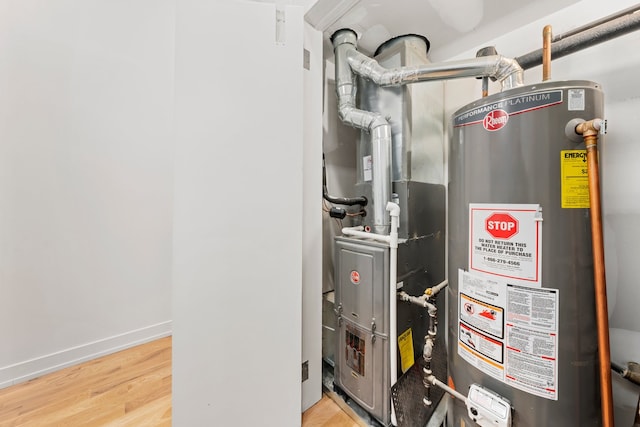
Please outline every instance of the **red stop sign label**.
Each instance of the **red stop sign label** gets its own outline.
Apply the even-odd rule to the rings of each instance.
[[[518,221],[510,215],[506,213],[494,213],[485,220],[485,227],[487,232],[495,238],[502,239],[508,239],[518,233]]]

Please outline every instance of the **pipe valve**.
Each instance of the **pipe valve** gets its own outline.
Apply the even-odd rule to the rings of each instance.
[[[597,118],[592,120],[580,123],[575,126],[575,132],[585,137],[589,136],[602,135],[606,134],[607,124],[607,120]]]
[[[601,119],[600,135],[605,135],[607,132],[607,120],[605,119]]]

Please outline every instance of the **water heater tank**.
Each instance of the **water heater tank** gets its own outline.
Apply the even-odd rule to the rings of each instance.
[[[449,252],[449,286],[448,339],[450,379],[457,390],[466,394],[471,384],[478,383],[511,401],[513,425],[519,427],[560,426],[597,426],[601,423],[599,392],[597,346],[589,203],[585,148],[581,138],[570,133],[576,121],[603,117],[603,96],[599,85],[584,80],[546,83],[517,88],[487,97],[461,108],[453,115],[450,126],[448,242]],[[448,426],[474,426],[463,403],[456,400]]]

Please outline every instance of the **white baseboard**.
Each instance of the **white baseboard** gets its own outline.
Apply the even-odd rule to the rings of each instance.
[[[13,385],[74,365],[128,348],[171,335],[172,331],[172,321],[167,321],[153,325],[67,349],[0,368],[0,389]]]

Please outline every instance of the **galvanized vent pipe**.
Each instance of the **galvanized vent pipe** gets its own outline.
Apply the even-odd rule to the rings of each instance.
[[[387,234],[389,224],[386,213],[386,203],[391,200],[391,127],[387,120],[379,114],[356,108],[356,91],[355,76],[352,72],[347,59],[348,52],[355,51],[357,37],[354,31],[348,30],[340,30],[333,35],[332,40],[334,47],[335,56],[336,88],[338,100],[338,111],[340,119],[347,124],[370,133],[372,148],[372,192],[374,209],[373,216],[374,231],[379,234]]]
[[[352,29],[342,29],[332,35],[335,57],[336,85],[339,114],[342,121],[352,126],[370,132],[372,145],[372,190],[374,209],[374,232],[381,234],[387,234],[389,223],[386,217],[385,207],[391,196],[391,127],[387,120],[379,114],[356,108],[356,96],[355,73],[371,80],[381,86],[401,85],[418,82],[471,77],[490,77],[500,81],[503,90],[523,85],[523,70],[515,60],[496,55],[442,63],[385,69],[376,60],[356,51],[357,35]]]
[[[357,51],[355,47],[347,52],[347,57],[352,70],[357,74],[369,79],[381,86],[394,86],[426,81],[443,80],[470,77],[491,77],[500,82],[503,90],[523,86],[523,70],[515,60],[498,55],[485,56],[462,60],[431,64],[401,67],[392,69],[383,68],[376,60]]]
[[[555,37],[552,41],[551,46],[551,58],[557,59],[587,48],[599,44],[640,29],[640,6],[635,6],[611,17],[600,20],[582,27],[576,31]],[[523,69],[528,69],[542,64],[543,60],[543,49],[539,49],[515,58]]]

